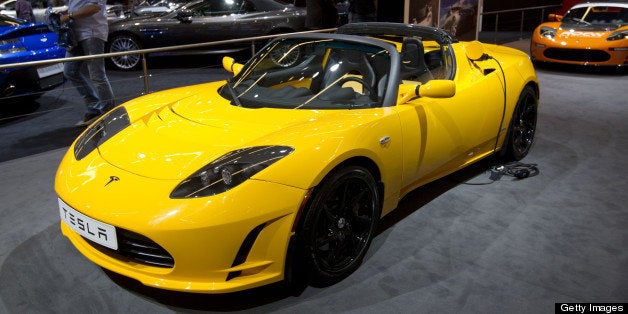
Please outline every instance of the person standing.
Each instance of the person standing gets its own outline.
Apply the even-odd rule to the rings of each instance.
[[[29,0],[17,0],[15,6],[16,14],[17,18],[23,19],[30,22],[35,22],[35,19],[33,11],[32,6]]]
[[[87,126],[107,111],[113,108],[115,103],[113,92],[105,70],[105,64],[104,57],[84,60],[66,62],[64,66],[64,74],[74,85],[86,104],[87,110],[83,119],[75,125],[79,126]],[[75,48],[66,52],[66,57],[103,54],[108,35],[108,25],[106,13],[106,0],[70,0],[67,12],[61,16],[61,23],[69,23],[78,44]],[[89,79],[83,74],[82,68],[85,64],[88,69]]]
[[[349,0],[349,23],[364,22],[374,22],[377,20],[376,9],[377,6],[376,3],[377,0]]]

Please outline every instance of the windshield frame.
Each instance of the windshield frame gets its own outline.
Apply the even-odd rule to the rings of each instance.
[[[378,107],[388,107],[396,105],[397,95],[399,87],[400,57],[396,47],[392,44],[387,42],[367,37],[350,35],[334,34],[313,33],[311,34],[294,34],[282,36],[270,42],[246,63],[241,71],[227,82],[233,86],[238,86],[239,82],[245,81],[251,73],[262,60],[268,56],[272,47],[276,44],[284,40],[299,40],[304,42],[311,41],[333,41],[344,42],[356,45],[365,45],[385,51],[388,55],[390,59],[386,83],[384,87],[385,90],[380,100]],[[292,109],[313,109],[303,104],[296,104]],[[230,94],[226,94],[225,97],[232,101]],[[271,108],[285,108],[279,106]],[[318,109],[328,109],[326,108],[315,108]],[[221,95],[225,92],[221,90]]]
[[[619,6],[612,3],[597,3],[584,6],[575,6],[565,13],[562,18],[560,22],[571,25],[594,26],[614,26],[618,28],[623,26],[628,25],[628,20],[621,23],[604,23],[588,20],[589,14],[593,12],[594,13],[595,8],[612,8],[622,10],[628,10],[628,6]]]

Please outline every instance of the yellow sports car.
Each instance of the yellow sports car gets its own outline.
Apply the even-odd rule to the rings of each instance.
[[[63,233],[88,259],[105,268],[156,288],[207,293],[226,293],[282,281],[290,286],[301,281],[317,286],[330,285],[349,275],[359,266],[373,238],[379,218],[391,212],[409,191],[500,151],[511,159],[521,159],[528,153],[535,135],[539,86],[528,55],[518,50],[475,42],[462,43],[441,30],[424,26],[386,23],[359,23],[346,25],[333,34],[287,34],[272,41],[243,66],[226,57],[222,65],[235,75],[231,79],[148,94],[120,105],[89,126],[70,147],[58,169],[55,182]]]
[[[602,66],[613,66],[624,67],[628,65],[628,1],[624,0],[598,1],[584,2],[573,6],[564,16],[550,14],[550,22],[543,23],[536,28],[532,36],[530,49],[533,60],[537,61],[579,65]]]

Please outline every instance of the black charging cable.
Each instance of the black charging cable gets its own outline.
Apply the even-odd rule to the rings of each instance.
[[[490,175],[489,182],[481,183],[464,183],[471,185],[481,185],[490,184],[501,179],[504,176],[509,176],[519,180],[538,175],[540,172],[537,164],[531,163],[524,163],[517,161],[499,165],[494,165],[489,168]],[[494,146],[493,153],[495,154],[496,152],[498,141],[502,131],[502,127],[505,117],[505,113],[507,106],[507,93],[505,72],[499,60],[485,53],[476,61],[493,60],[499,66],[503,80],[503,107],[501,119]],[[494,157],[494,161],[496,162],[498,158]],[[489,74],[489,72],[484,74]]]
[[[516,161],[497,166],[490,167],[490,178],[492,181],[496,181],[500,179],[504,176],[509,176],[514,178],[518,180],[538,175],[540,172],[538,168],[537,164],[529,163],[524,163]]]

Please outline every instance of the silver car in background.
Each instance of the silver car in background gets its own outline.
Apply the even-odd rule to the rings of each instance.
[[[106,50],[110,52],[119,52],[150,48],[217,41],[240,38],[286,33],[305,30],[305,8],[301,8],[276,0],[197,0],[181,6],[173,11],[161,14],[132,17],[117,21],[112,21],[109,26],[109,38]],[[225,46],[209,46],[199,50],[174,51],[178,54],[211,53],[230,53],[250,48],[250,42]],[[128,70],[139,68],[141,55],[131,54],[109,58],[115,69]]]

